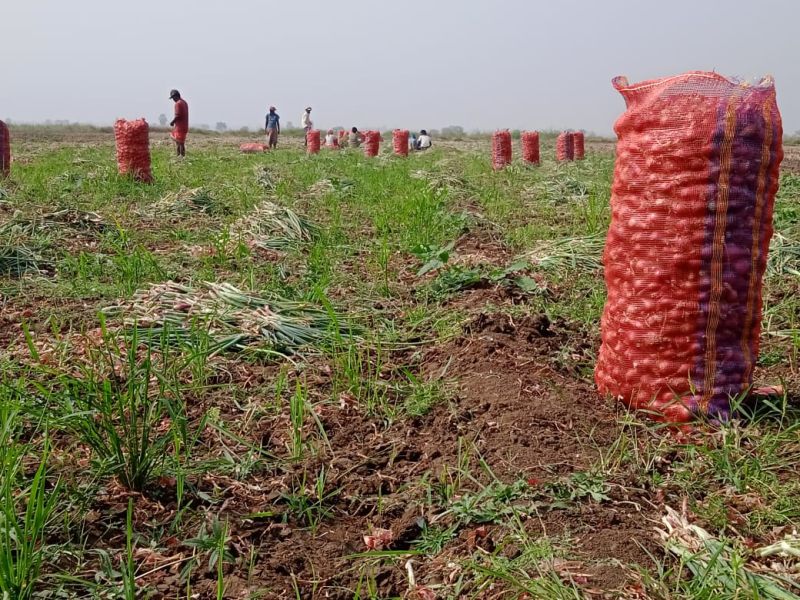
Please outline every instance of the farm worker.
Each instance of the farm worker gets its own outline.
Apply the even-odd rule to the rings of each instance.
[[[432,145],[432,141],[426,130],[420,130],[420,135],[417,141],[417,150],[424,150],[429,149]]]
[[[416,133],[412,132],[409,137],[408,145],[408,149],[411,150],[416,150],[417,148],[417,138]]]
[[[270,106],[268,114],[266,115],[265,128],[268,148],[272,149],[276,148],[279,134],[280,134],[280,118],[274,106]]]
[[[334,147],[338,146],[336,137],[334,133],[333,129],[329,129],[325,137],[325,147]]]
[[[189,126],[189,117],[188,104],[181,96],[179,90],[172,89],[169,96],[175,102],[174,117],[170,124],[174,128],[170,136],[175,140],[177,156],[185,157],[185,144]]]
[[[312,130],[313,126],[313,122],[311,119],[311,114],[312,108],[308,106],[301,117],[301,126],[304,130],[304,145],[307,145],[307,136],[308,132]]]
[[[362,141],[362,138],[358,129],[354,126],[348,136],[348,142],[349,146],[355,148],[359,147]]]

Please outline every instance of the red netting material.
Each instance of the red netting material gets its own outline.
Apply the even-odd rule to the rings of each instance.
[[[566,131],[559,134],[556,141],[556,160],[560,162],[565,161],[569,161],[574,159],[574,150],[572,133]]]
[[[772,214],[782,156],[782,126],[773,83],[769,78],[756,85],[742,85],[713,73],[696,72],[630,86],[625,78],[615,78],[614,85],[624,97],[628,108],[616,123],[617,155],[611,201],[612,215],[604,256],[605,274],[608,296],[602,319],[602,342],[595,374],[599,392],[617,397],[632,407],[653,409],[672,421],[690,421],[697,413],[724,420],[730,416],[730,397],[749,390],[758,353],[762,304],[761,287],[772,229]]]
[[[409,134],[408,130],[395,129],[393,132],[393,146],[395,155],[402,156],[408,156],[409,150],[408,146]]]
[[[364,154],[368,157],[374,157],[378,155],[381,138],[380,132],[371,130],[364,132]]]
[[[312,129],[308,131],[306,135],[307,147],[307,154],[315,154],[319,153],[321,145],[321,140],[320,131]]]
[[[511,163],[512,157],[512,150],[511,135],[508,130],[501,130],[494,132],[492,138],[492,166],[494,170],[499,170]]]
[[[268,147],[264,144],[260,143],[242,143],[239,147],[240,152],[245,153],[259,153],[267,151]]]
[[[10,171],[11,163],[10,134],[8,127],[5,122],[0,121],[0,176],[7,177]]]
[[[149,143],[149,126],[145,119],[141,118],[136,120],[130,121],[119,119],[115,122],[114,129],[116,145],[117,159],[119,173],[123,175],[130,173],[138,181],[149,183],[153,181],[151,170]]]
[[[522,153],[522,157],[525,162],[538,165],[540,162],[540,156],[539,133],[536,131],[524,131],[521,133]]]
[[[584,133],[579,131],[579,132],[572,132],[573,156],[575,160],[583,160],[585,157],[585,138]]]

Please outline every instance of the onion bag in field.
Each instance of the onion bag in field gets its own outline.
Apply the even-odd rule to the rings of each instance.
[[[9,130],[5,122],[0,121],[0,176],[5,177],[10,173],[11,160],[10,137]]]
[[[240,152],[245,153],[261,153],[267,151],[268,147],[264,144],[260,143],[242,143],[239,147]]]
[[[405,130],[395,129],[393,132],[393,146],[395,155],[402,156],[408,156],[409,148],[408,150],[409,131]]]
[[[525,162],[532,164],[540,164],[540,158],[539,133],[535,131],[524,131],[521,133],[522,151],[522,157]]]
[[[121,175],[130,174],[137,180],[148,183],[152,182],[149,142],[149,128],[145,119],[140,119],[129,121],[120,118],[115,122],[114,129],[116,145],[118,169]]]
[[[508,130],[501,130],[494,132],[492,138],[492,166],[494,170],[499,170],[511,163],[512,157],[512,150],[511,135]]]
[[[319,130],[311,130],[306,133],[307,149],[307,154],[315,154],[319,153],[321,145],[321,138]]]
[[[575,160],[580,160],[584,159],[585,155],[585,137],[583,132],[572,132],[573,156]]]
[[[381,137],[380,132],[371,130],[364,132],[364,154],[368,157],[373,157],[378,156]]]
[[[564,131],[559,134],[556,141],[556,160],[560,162],[563,161],[569,161],[574,159],[574,142],[572,133]]]
[[[730,397],[748,391],[758,354],[762,304],[761,286],[772,229],[772,216],[782,152],[782,125],[771,77],[754,86],[740,84],[713,73],[696,72],[631,85],[621,76],[613,81],[627,103],[626,112],[616,121],[617,155],[611,201],[612,215],[604,255],[605,277],[608,295],[602,319],[602,340],[595,376],[600,393],[616,396],[632,407],[653,409],[672,421],[690,421],[697,414],[725,420],[730,415]]]

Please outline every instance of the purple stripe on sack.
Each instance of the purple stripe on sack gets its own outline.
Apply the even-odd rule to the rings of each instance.
[[[768,158],[768,164],[765,172],[763,205],[758,226],[759,237],[757,255],[752,262],[756,265],[758,286],[756,304],[753,309],[752,334],[748,340],[751,358],[750,370],[745,374],[747,386],[752,385],[752,369],[757,359],[757,351],[759,344],[759,340],[762,299],[760,291],[761,283],[766,266],[769,242],[773,232],[772,216],[773,212],[773,204],[769,201],[770,195],[770,190],[775,184],[776,169],[780,159],[779,155],[782,151],[782,146],[780,118],[774,99],[768,112],[769,123],[764,123],[764,128],[771,127],[771,141]],[[761,104],[771,104],[768,99],[761,98]]]
[[[723,290],[720,302],[721,310],[719,324],[716,330],[716,354],[714,384],[709,405],[709,415],[725,418],[729,412],[729,400],[746,389],[750,384],[743,379],[745,372],[745,359],[741,341],[747,317],[749,283],[753,264],[753,221],[756,211],[758,183],[764,139],[764,120],[759,111],[760,99],[750,96],[738,104],[736,127],[733,139],[732,154],[732,168],[730,173],[722,271]]]
[[[705,357],[707,340],[705,339],[709,315],[709,304],[711,292],[711,263],[713,248],[713,239],[716,221],[716,201],[718,196],[721,154],[725,131],[727,103],[727,98],[720,98],[717,108],[716,126],[711,141],[711,151],[709,155],[707,206],[706,216],[704,220],[704,240],[701,252],[701,261],[698,292],[698,301],[700,312],[700,317],[697,327],[697,335],[700,346],[695,358],[695,364],[692,375],[692,382],[698,396],[702,396],[706,372]]]

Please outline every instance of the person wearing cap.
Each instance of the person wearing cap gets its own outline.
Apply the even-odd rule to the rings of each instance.
[[[280,134],[280,118],[274,106],[270,106],[268,114],[266,116],[265,128],[268,148],[272,149],[276,148],[279,134]]]
[[[333,129],[329,129],[325,137],[325,146],[331,148],[338,147],[338,141]]]
[[[307,138],[308,132],[312,130],[313,126],[313,122],[311,119],[311,114],[312,108],[308,106],[301,117],[301,126],[304,130],[304,146],[307,145]]]
[[[175,102],[174,117],[170,124],[174,128],[170,136],[175,140],[177,156],[185,157],[185,144],[189,126],[189,118],[188,105],[181,96],[178,90],[174,89],[170,91],[170,98]]]

